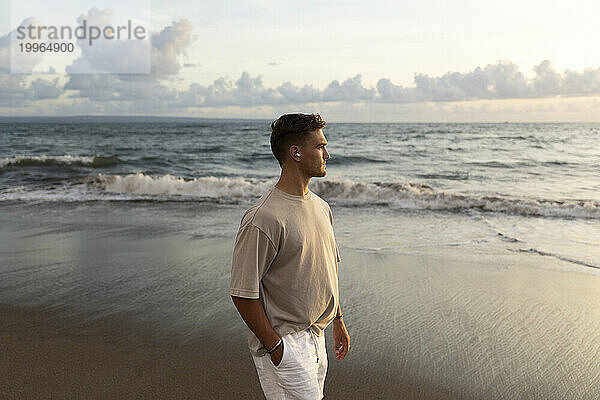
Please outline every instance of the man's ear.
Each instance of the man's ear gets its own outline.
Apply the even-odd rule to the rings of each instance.
[[[301,152],[299,146],[295,145],[291,146],[290,147],[290,155],[293,160],[299,161],[299,160],[301,156]]]

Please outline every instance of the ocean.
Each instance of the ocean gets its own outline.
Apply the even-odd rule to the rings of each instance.
[[[330,155],[326,177],[311,180],[310,188],[338,210],[385,211],[426,215],[462,215],[484,223],[507,241],[529,245],[529,250],[596,268],[600,266],[597,224],[600,217],[600,161],[595,146],[600,130],[600,124],[330,124],[325,129]],[[119,120],[75,118],[1,123],[0,129],[0,204],[45,204],[74,203],[79,206],[106,201],[116,207],[132,202],[145,202],[160,210],[161,204],[174,202],[247,207],[276,182],[280,169],[269,148],[269,121],[219,122],[160,120],[138,123],[136,118]],[[229,220],[226,227],[216,222],[201,233],[207,237],[228,232],[232,225]],[[378,246],[392,248],[399,244],[392,239]],[[413,245],[422,245],[432,242],[432,237]]]
[[[324,130],[330,155],[325,178],[313,178],[308,188],[331,204],[340,256],[340,292],[345,318],[355,345],[354,368],[380,368],[376,355],[388,361],[387,374],[448,389],[459,398],[511,398],[511,393],[531,394],[520,398],[594,398],[590,382],[599,383],[600,371],[595,355],[600,354],[597,296],[600,290],[600,159],[595,145],[600,135],[600,124],[500,123],[329,123]],[[0,128],[0,303],[44,308],[81,322],[119,315],[182,341],[219,336],[245,341],[245,327],[230,302],[228,290],[232,246],[242,213],[278,180],[279,167],[269,148],[270,121],[227,121],[194,119],[82,117],[78,118],[3,118]],[[512,378],[511,391],[503,391],[499,383]],[[373,323],[374,312],[383,318]]]
[[[458,212],[479,211],[528,216],[599,219],[598,194],[600,187],[597,174],[600,164],[594,144],[600,132],[600,124],[330,124],[325,130],[331,155],[326,180],[314,179],[311,189],[336,205]],[[278,176],[279,168],[269,148],[269,121],[245,122],[136,122],[136,120],[88,122],[84,119],[44,122],[28,121],[0,123],[0,166],[2,175],[0,200],[80,201],[103,200],[194,201],[234,204],[254,199]]]

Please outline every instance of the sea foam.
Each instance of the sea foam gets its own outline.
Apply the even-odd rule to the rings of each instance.
[[[204,198],[212,198],[216,199],[251,198],[259,196],[268,189],[270,185],[274,185],[276,181],[270,181],[240,178],[215,177],[211,176],[189,179],[173,176],[169,174],[155,177],[139,173],[121,176],[117,175],[108,175],[98,174],[87,181],[98,186],[109,192],[148,195],[179,195]]]
[[[0,158],[0,168],[15,167],[57,166],[63,165],[68,166],[79,166],[97,168],[118,164],[120,161],[117,157],[94,156],[74,156],[70,155],[54,156],[49,156],[44,155],[40,156],[18,156],[6,158]]]
[[[600,219],[600,203],[593,200],[526,198],[515,196],[486,195],[438,190],[429,185],[407,182],[400,183],[390,182],[358,182],[350,180],[327,180],[313,179],[309,186],[312,191],[335,206],[350,207],[369,207],[378,206],[396,209],[427,210],[447,212],[484,213],[491,212],[516,215],[564,218],[581,218]],[[33,191],[21,186],[18,190],[5,190],[0,192],[0,200],[50,200],[79,201],[100,200],[205,201],[219,203],[252,203],[276,183],[277,178],[255,178],[203,176],[191,179],[170,175],[153,176],[140,173],[123,175],[97,174],[86,177],[83,182],[74,182],[70,184],[46,189],[37,187]]]
[[[447,192],[435,189],[429,185],[412,183],[358,182],[350,180],[313,180],[310,185],[311,190],[328,201],[340,206],[386,206],[395,208],[460,212],[469,210],[511,214],[566,218],[587,218],[600,219],[600,204],[592,200],[556,200]],[[216,177],[209,176],[189,180],[169,175],[153,177],[139,173],[123,176],[98,174],[92,181],[107,191],[123,193],[153,195],[179,195],[213,199],[226,202],[235,199],[251,200],[261,195],[276,183],[276,179],[259,179]]]

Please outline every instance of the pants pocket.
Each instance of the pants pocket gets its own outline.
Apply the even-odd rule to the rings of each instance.
[[[286,356],[290,350],[289,345],[290,344],[286,343],[286,337],[289,335],[286,335],[282,337],[282,342],[281,346],[283,346],[283,353],[280,361],[278,365],[275,365],[269,354],[266,355],[269,357],[269,360],[274,367],[275,369],[279,369],[283,367],[287,357]]]

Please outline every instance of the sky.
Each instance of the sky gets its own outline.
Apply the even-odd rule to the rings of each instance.
[[[190,2],[177,0],[93,1],[62,1],[52,5],[38,0],[15,2],[0,0],[0,116],[31,115],[153,115],[222,118],[274,118],[285,112],[320,112],[327,121],[412,122],[543,122],[600,121],[600,37],[596,16],[600,15],[600,1],[404,1],[306,0],[302,1],[232,0]],[[38,55],[27,61],[10,54],[11,37],[22,20],[76,25],[83,15],[89,21],[107,25],[124,15],[148,23],[148,74],[109,73],[79,73],[82,65],[109,64],[120,72],[145,59],[139,43],[122,43],[114,48],[102,45],[68,54],[55,54],[53,59]],[[11,56],[14,65],[32,67],[34,74],[10,74]]]

